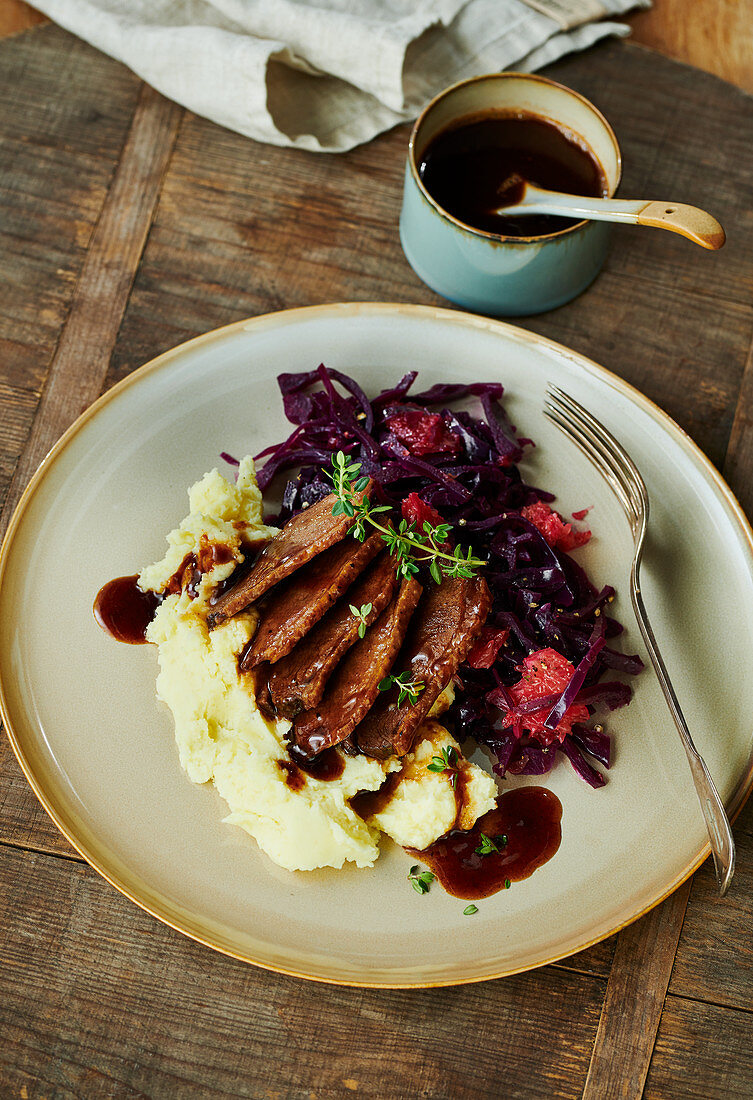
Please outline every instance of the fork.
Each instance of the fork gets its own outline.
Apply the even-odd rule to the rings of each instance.
[[[729,821],[722,801],[705,763],[695,747],[648,618],[640,588],[640,568],[649,515],[649,499],[644,481],[629,455],[603,425],[572,397],[557,387],[549,385],[543,414],[578,446],[601,473],[618,498],[629,521],[634,542],[634,551],[630,574],[630,584],[632,603],[638,624],[667,703],[684,746],[706,825],[714,861],[719,896],[724,897],[733,876],[735,863],[735,848]]]

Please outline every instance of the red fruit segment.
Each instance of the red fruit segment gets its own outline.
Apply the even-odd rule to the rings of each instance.
[[[429,522],[432,526],[436,526],[444,522],[437,510],[423,500],[416,492],[412,492],[401,502],[401,515],[409,523],[415,524],[416,530],[420,533],[424,533],[424,522]]]
[[[516,708],[524,703],[549,696],[561,694],[567,686],[575,671],[574,666],[567,659],[552,648],[545,648],[526,657],[521,668],[521,679],[518,684],[509,688],[508,692]],[[556,741],[561,742],[571,731],[573,723],[587,721],[590,716],[587,706],[580,704],[573,704],[568,708],[554,731],[547,729],[544,724],[552,708],[551,703],[542,709],[524,714],[507,712],[512,727],[530,733],[541,745],[548,745]]]
[[[492,667],[497,658],[499,651],[509,636],[509,629],[500,629],[484,626],[478,639],[472,648],[466,660],[466,664],[475,669],[487,669]]]
[[[576,530],[570,523],[566,523],[560,514],[550,508],[546,502],[539,501],[521,509],[521,515],[528,520],[540,531],[550,546],[567,552],[586,544],[591,538],[591,530]]]
[[[401,411],[386,419],[391,432],[404,444],[411,454],[418,456],[441,453],[457,454],[460,450],[462,445],[460,437],[449,429],[440,415],[417,408]]]

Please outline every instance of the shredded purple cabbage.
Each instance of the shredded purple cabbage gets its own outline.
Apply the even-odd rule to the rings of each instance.
[[[565,690],[517,708],[519,718],[535,709],[550,708],[545,727],[553,731],[573,703],[613,710],[630,702],[631,687],[619,680],[600,681],[607,671],[633,676],[644,667],[639,657],[624,654],[606,645],[623,627],[606,613],[615,592],[609,585],[597,591],[580,565],[567,553],[551,547],[537,527],[519,513],[526,505],[554,500],[553,494],[525,483],[517,465],[532,442],[518,436],[502,405],[503,387],[500,383],[439,384],[417,393],[411,392],[418,373],[410,370],[396,385],[370,400],[356,382],[342,372],[320,366],[314,371],[281,374],[278,379],[286,417],[296,427],[287,439],[255,456],[266,459],[257,478],[263,491],[277,474],[296,469],[283,491],[278,524],[331,491],[331,483],[323,474],[338,449],[362,463],[362,473],[374,479],[380,499],[397,506],[414,491],[452,526],[455,541],[486,561],[485,575],[494,599],[487,625],[510,631],[491,668],[461,667],[456,678],[456,699],[447,716],[460,738],[469,736],[493,752],[497,774],[541,775],[549,771],[560,754],[566,755],[578,775],[595,788],[607,781],[589,762],[589,757],[609,769],[611,757],[610,739],[601,727],[574,722],[571,732],[550,746],[541,745],[520,729],[500,728],[500,705],[513,710],[507,689],[519,681],[523,658],[548,646],[560,652],[576,669]],[[414,453],[396,427],[401,417],[418,410],[439,415],[453,446],[440,445],[434,453]],[[448,407],[462,400],[462,409]]]

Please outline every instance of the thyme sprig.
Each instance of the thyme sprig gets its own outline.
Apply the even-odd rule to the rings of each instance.
[[[351,460],[342,450],[332,456],[332,471],[324,471],[332,481],[336,500],[332,510],[333,515],[345,515],[355,519],[352,535],[360,541],[364,541],[367,524],[380,533],[391,554],[396,556],[398,573],[406,577],[418,572],[421,565],[427,565],[433,580],[439,585],[445,577],[473,577],[478,569],[486,563],[481,559],[474,557],[470,545],[464,557],[462,549],[449,547],[447,543],[451,528],[448,524],[433,525],[425,520],[422,532],[414,524],[402,519],[397,528],[386,524],[376,517],[392,510],[386,505],[373,505],[367,495],[362,495],[369,482],[368,478],[360,475],[362,463]]]
[[[410,680],[410,671],[405,671],[399,674],[386,676],[379,684],[379,692],[386,692],[394,685],[399,688],[398,703],[400,707],[406,698],[412,707],[417,704],[419,693],[424,690],[426,684],[417,680]]]
[[[435,880],[435,875],[430,871],[421,872],[418,864],[414,865],[407,876],[413,887],[419,894],[424,894],[428,892],[430,885]]]
[[[498,835],[492,838],[481,832],[479,845],[475,850],[476,854],[487,855],[498,852],[507,845],[508,839],[506,835]]]
[[[349,608],[354,617],[359,620],[358,631],[358,638],[364,639],[367,627],[367,619],[372,610],[372,602],[362,604],[360,608],[352,604],[349,605]]]
[[[452,746],[443,746],[438,755],[433,755],[431,761],[427,766],[427,770],[437,773],[449,773],[451,787],[455,789],[457,782],[458,755],[456,749]]]

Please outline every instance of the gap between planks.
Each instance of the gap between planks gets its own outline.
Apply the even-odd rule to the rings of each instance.
[[[0,537],[4,534],[26,487],[43,458],[77,417],[99,396],[104,385],[113,348],[150,229],[184,110],[143,84],[131,124],[92,236],[52,361],[27,441],[18,461],[0,519]]]
[[[667,899],[637,922],[622,930],[619,934],[583,1093],[582,1100],[641,1100],[661,1019],[692,882],[692,876]]]
[[[753,468],[753,342],[752,340],[744,368],[732,427],[722,472],[748,517],[753,516],[753,479],[749,473]]]

